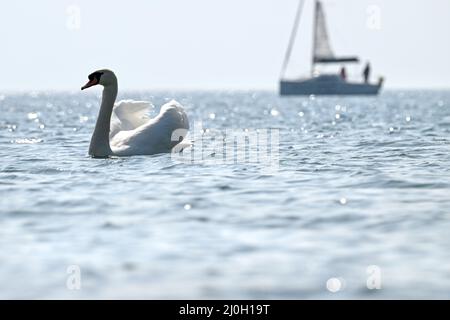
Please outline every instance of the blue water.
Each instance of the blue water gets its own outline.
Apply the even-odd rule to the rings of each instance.
[[[91,159],[86,154],[98,110],[100,92],[91,93],[0,93],[0,298],[281,298],[292,299],[315,298],[450,298],[450,92],[430,91],[392,91],[375,98],[281,98],[271,92],[121,92],[120,98],[151,100],[157,108],[172,97],[183,104],[192,122],[202,121],[206,133],[228,129],[272,128],[280,130],[279,168],[270,174],[264,173],[264,164],[236,163],[179,163],[168,154],[110,159]],[[377,265],[380,289],[369,290],[367,267]],[[77,266],[81,272],[76,290],[67,284],[70,266]],[[338,278],[340,285],[335,293],[327,290],[329,278]]]

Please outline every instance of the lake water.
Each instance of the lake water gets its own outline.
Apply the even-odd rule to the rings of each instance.
[[[389,91],[375,98],[343,98],[331,97],[281,98],[271,92],[122,92],[119,97],[153,101],[157,111],[165,101],[174,98],[183,104],[192,123],[202,123],[205,134],[232,128],[246,133],[256,129],[272,129],[279,133],[279,166],[267,173],[266,164],[241,161],[236,163],[180,162],[169,154],[110,159],[92,159],[87,156],[88,145],[98,111],[100,91],[56,93],[37,92],[0,94],[0,298],[226,298],[288,299],[395,298],[450,298],[450,92],[430,91]]]

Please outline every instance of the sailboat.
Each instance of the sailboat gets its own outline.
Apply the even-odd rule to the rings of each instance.
[[[314,13],[313,38],[313,50],[311,68],[311,76],[308,78],[289,80],[284,78],[294,44],[305,0],[300,0],[289,44],[283,65],[280,77],[280,95],[374,95],[378,94],[383,84],[382,76],[377,83],[369,83],[368,76],[361,82],[351,82],[346,79],[345,68],[341,68],[341,73],[331,74],[322,74],[316,71],[316,67],[322,65],[358,63],[361,60],[356,56],[336,56],[334,53],[330,44],[323,5],[320,0],[315,0]]]

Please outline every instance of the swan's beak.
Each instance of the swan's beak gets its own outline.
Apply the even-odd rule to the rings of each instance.
[[[96,85],[98,84],[98,80],[95,78],[91,80],[82,87],[81,86],[81,90],[83,90]]]

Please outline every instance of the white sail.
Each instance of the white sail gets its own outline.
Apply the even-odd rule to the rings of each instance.
[[[334,55],[330,43],[326,23],[325,15],[321,1],[316,1],[315,15],[315,19],[314,48],[314,60],[325,59],[334,59]]]
[[[315,13],[314,37],[313,58],[313,63],[326,63],[349,62],[357,62],[359,61],[358,57],[352,56],[341,56],[337,57],[335,56],[331,47],[327,28],[325,15],[323,7],[322,2],[318,0],[316,0]]]

